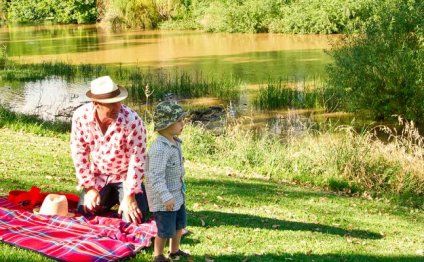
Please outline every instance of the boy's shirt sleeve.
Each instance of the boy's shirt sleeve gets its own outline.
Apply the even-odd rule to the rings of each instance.
[[[163,203],[173,198],[173,195],[169,191],[167,187],[166,180],[166,165],[170,154],[165,151],[159,150],[152,150],[149,154],[148,160],[149,162],[149,178],[152,190],[155,194],[160,196]]]

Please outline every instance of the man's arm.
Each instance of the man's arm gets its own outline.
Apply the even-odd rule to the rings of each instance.
[[[129,126],[132,127],[128,130],[127,143],[127,147],[129,151],[129,164],[126,178],[124,182],[124,196],[134,195],[142,192],[141,187],[141,183],[143,178],[145,174],[146,150],[146,145],[147,141],[146,130],[143,123],[140,118],[137,117],[135,121]]]
[[[89,155],[90,151],[89,147],[89,143],[87,140],[87,135],[82,128],[82,124],[79,120],[78,116],[74,115],[72,120],[71,141],[71,151],[73,163],[76,171],[76,176],[78,181],[78,185],[86,189],[95,187],[94,177],[90,169],[90,162]]]

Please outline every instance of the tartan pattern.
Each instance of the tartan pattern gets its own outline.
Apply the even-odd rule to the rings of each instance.
[[[171,143],[163,136],[159,134],[157,138],[153,143],[148,153],[148,161],[147,159],[148,166],[145,179],[146,183],[145,186],[150,212],[166,211],[164,203],[174,197],[176,202],[173,211],[178,211],[185,201],[185,187],[183,182],[185,171],[183,160],[181,144],[183,143],[179,138],[174,137],[176,144]]]
[[[154,220],[137,226],[133,224],[124,223],[121,219],[96,216],[89,220],[83,217],[74,217],[46,216],[20,210],[18,206],[10,202],[4,197],[0,197],[0,240],[6,243],[41,253],[43,255],[62,261],[115,261],[127,257],[132,256],[143,247],[147,247],[151,245],[151,239],[156,236],[157,230]]]

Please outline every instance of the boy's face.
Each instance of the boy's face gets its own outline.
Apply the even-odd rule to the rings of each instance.
[[[183,130],[184,126],[184,121],[182,118],[168,127],[167,126],[166,130],[169,134],[173,136],[177,136],[181,134]]]

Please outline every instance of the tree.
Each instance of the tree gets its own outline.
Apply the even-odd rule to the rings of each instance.
[[[400,114],[411,120],[424,120],[424,36],[423,32],[424,24],[424,2],[419,0],[386,0],[376,2],[374,14],[365,25],[361,34],[347,36],[341,44],[336,46],[329,54],[334,58],[334,63],[328,68],[329,78],[329,87],[344,93],[344,104],[348,110],[358,111],[363,110],[369,112],[377,119],[383,119],[394,114]]]

